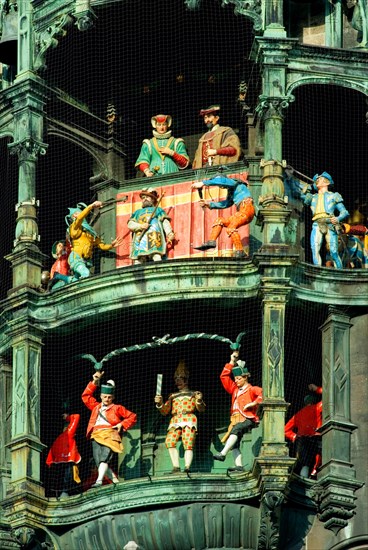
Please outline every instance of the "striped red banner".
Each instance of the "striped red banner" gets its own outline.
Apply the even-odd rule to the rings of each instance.
[[[202,209],[199,204],[198,190],[191,190],[192,180],[162,187],[154,187],[160,195],[165,193],[160,205],[166,212],[170,218],[176,237],[174,244],[168,251],[168,259],[172,259],[196,257],[217,257],[232,256],[233,250],[232,243],[224,228],[218,240],[218,247],[203,253],[193,248],[209,239],[212,226],[214,222],[219,216],[227,218],[236,211],[235,206],[222,210],[216,210]],[[133,212],[141,207],[140,190],[130,192],[118,194],[117,197],[128,196],[127,202],[117,204],[117,223],[116,232],[117,236],[124,236],[124,242],[117,250],[117,267],[132,265],[132,261],[129,257],[132,242],[131,233],[126,225]],[[204,199],[217,202],[226,198],[226,190],[215,187],[203,188]],[[249,253],[249,225],[239,228],[239,233],[241,237],[245,252]],[[241,173],[241,180],[246,181],[247,173]],[[149,186],[154,182],[149,181]]]

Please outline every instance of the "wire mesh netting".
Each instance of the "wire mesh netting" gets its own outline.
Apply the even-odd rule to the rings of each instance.
[[[41,251],[50,259],[47,268],[52,266],[51,248],[56,239],[65,238],[67,209],[81,201],[89,204],[97,197],[90,180],[96,173],[95,161],[86,143],[66,141],[57,120],[72,126],[76,134],[86,130],[91,141],[111,137],[124,152],[124,173],[127,181],[136,177],[135,163],[143,140],[152,136],[151,117],[159,113],[171,114],[173,135],[184,138],[192,161],[199,137],[205,130],[199,110],[214,104],[221,104],[221,122],[237,130],[246,160],[248,141],[245,114],[254,112],[261,89],[260,67],[251,53],[254,35],[250,21],[234,14],[234,7],[214,0],[203,0],[198,11],[189,11],[182,0],[153,0],[132,2],[115,2],[94,7],[97,18],[93,28],[83,33],[71,26],[56,49],[48,51],[47,66],[42,75],[50,94],[45,105],[48,151],[38,162],[37,177],[38,221]],[[175,389],[174,373],[180,360],[184,360],[190,373],[189,388],[203,393],[206,411],[198,415],[198,430],[192,469],[199,472],[223,471],[228,464],[214,464],[212,454],[221,448],[220,440],[229,423],[230,398],[221,386],[219,376],[231,353],[229,343],[197,337],[152,347],[144,345],[168,335],[172,338],[202,334],[223,336],[233,342],[244,331],[241,354],[251,373],[251,384],[262,386],[262,304],[260,299],[210,301],[185,299],[169,303],[158,302],[152,307],[132,307],[120,312],[101,315],[90,322],[78,322],[78,311],[74,323],[46,334],[42,354],[41,440],[47,446],[43,458],[42,476],[49,496],[60,495],[65,488],[71,493],[87,490],[97,477],[90,441],[85,436],[90,413],[82,403],[81,395],[94,373],[94,364],[80,354],[90,354],[98,361],[115,350],[128,348],[103,363],[104,380],[113,379],[116,385],[116,401],[137,414],[138,422],[124,436],[124,453],[115,457],[114,468],[121,478],[130,479],[169,472],[172,467],[165,445],[169,417],[161,417],[154,404],[158,373],[163,375],[162,394],[165,400]],[[359,212],[361,223],[367,224],[366,174],[362,167],[367,147],[366,102],[363,95],[348,88],[315,84],[295,89],[295,100],[285,114],[283,133],[283,156],[293,167],[310,177],[325,171],[331,174],[349,212]],[[301,407],[310,382],[321,386],[321,338],[319,328],[326,317],[326,308],[320,304],[294,301],[287,306],[285,353],[285,400],[290,403],[287,419]],[[1,194],[4,215],[1,244],[2,299],[11,286],[11,265],[2,257],[12,250],[15,221],[14,205],[17,201],[17,164],[7,150],[8,139],[0,142],[2,162],[0,166]],[[64,466],[46,466],[46,459],[52,444],[65,428],[65,413],[81,415],[75,437],[81,460],[78,464],[81,483],[76,483]],[[244,462],[248,468],[259,451],[261,433],[258,428],[246,436],[249,444],[243,446]],[[305,227],[302,242],[306,262],[312,262],[308,237],[311,227],[311,212],[299,206],[299,223]],[[241,82],[247,91],[245,99],[239,92]]]

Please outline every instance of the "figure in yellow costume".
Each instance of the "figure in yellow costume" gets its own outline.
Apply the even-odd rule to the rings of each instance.
[[[103,203],[100,201],[96,201],[88,206],[83,203],[78,203],[77,208],[69,208],[69,213],[66,218],[66,221],[69,226],[68,230],[72,248],[69,258],[69,264],[73,273],[73,280],[90,276],[90,269],[92,265],[92,258],[94,249],[98,248],[102,250],[107,251],[120,245],[123,241],[123,237],[117,237],[109,244],[105,244],[97,234],[90,224],[86,220],[87,217],[94,208],[101,208]]]
[[[170,395],[167,401],[163,405],[163,400],[161,395],[155,395],[155,401],[156,407],[162,415],[172,414],[165,443],[170,455],[171,461],[173,466],[172,473],[180,472],[179,459],[179,453],[176,446],[181,437],[184,451],[185,472],[189,472],[193,457],[193,449],[195,444],[197,429],[197,418],[195,412],[203,412],[206,406],[203,400],[201,392],[189,390],[188,385],[189,372],[186,368],[184,361],[180,361],[175,373],[174,378],[178,391]]]

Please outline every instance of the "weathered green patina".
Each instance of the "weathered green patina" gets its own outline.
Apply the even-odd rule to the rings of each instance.
[[[249,145],[250,187],[260,212],[251,228],[254,262],[237,262],[230,258],[183,260],[116,270],[114,257],[100,259],[100,274],[47,295],[39,292],[44,256],[40,249],[37,216],[37,167],[41,155],[49,154],[44,135],[59,137],[84,150],[93,160],[91,188],[104,203],[119,193],[141,188],[142,180],[125,180],[124,149],[109,133],[113,126],[95,119],[82,102],[49,85],[45,69],[47,54],[65,40],[75,23],[78,31],[89,31],[98,16],[98,8],[108,9],[113,0],[23,0],[18,3],[19,22],[17,75],[12,84],[4,81],[1,93],[0,137],[13,137],[9,149],[18,159],[18,198],[14,248],[7,256],[12,266],[13,283],[1,305],[0,332],[0,382],[2,395],[0,423],[1,445],[1,486],[0,548],[99,548],[108,541],[110,548],[120,548],[122,531],[144,548],[225,548],[282,549],[289,518],[299,525],[298,543],[304,540],[318,510],[320,522],[334,534],[333,545],[344,539],[339,531],[350,524],[354,532],[368,539],[353,518],[360,481],[356,479],[357,465],[350,447],[356,428],[350,413],[352,375],[356,362],[351,365],[350,340],[357,312],[366,320],[368,303],[368,275],[364,272],[321,268],[302,263],[300,219],[292,214],[283,183],[283,123],[297,88],[309,84],[338,85],[368,95],[366,28],[359,49],[343,50],[343,2],[326,3],[324,17],[324,44],[309,45],[287,35],[283,0],[222,0],[221,5],[234,6],[234,13],[251,20],[256,34],[253,50],[262,75],[261,95],[247,129],[254,139]],[[164,309],[167,304],[205,301],[229,307],[257,299],[262,310],[262,383],[264,394],[261,427],[249,434],[247,442],[260,443],[260,451],[257,457],[244,448],[249,472],[227,476],[208,462],[208,471],[166,478],[167,462],[162,436],[136,430],[133,437],[141,443],[142,469],[139,476],[120,485],[71,497],[65,502],[45,497],[40,471],[40,459],[44,446],[40,439],[42,350],[49,336],[57,338],[67,333],[76,339],[80,333],[114,315]],[[283,427],[287,406],[284,390],[286,319],[289,305],[300,302],[330,306],[321,330],[323,390],[323,465],[317,482],[303,481],[292,475],[293,461],[285,444]],[[99,227],[106,241],[115,234],[116,208],[112,202],[101,212]],[[155,177],[155,186],[166,186],[196,178],[189,170],[184,174]],[[50,98],[65,109],[60,118],[45,114],[45,104]],[[66,119],[70,110],[84,115],[83,128],[72,127]],[[200,9],[200,1],[183,0],[189,9]],[[359,494],[360,511],[368,508]],[[244,170],[244,165],[237,162],[233,172]],[[290,502],[301,510],[298,520]],[[92,130],[99,123],[100,134],[97,138]]]

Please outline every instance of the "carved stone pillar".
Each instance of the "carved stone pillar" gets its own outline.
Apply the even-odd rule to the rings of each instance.
[[[22,491],[24,499],[24,492],[28,487],[32,493],[42,494],[40,484],[40,455],[45,447],[40,440],[40,392],[41,388],[40,373],[41,348],[43,334],[31,326],[25,316],[12,329],[13,364],[12,421],[11,438],[9,445],[11,452],[11,483],[7,494],[11,495]]]
[[[274,0],[271,2],[264,2],[264,21],[265,29],[264,36],[271,37],[286,37],[286,33],[285,29],[283,25],[283,18],[284,4],[283,0]]]
[[[277,256],[279,260],[284,255],[288,255],[288,243],[289,239],[286,234],[291,211],[288,207],[288,200],[284,193],[283,172],[286,162],[282,160],[282,140],[283,112],[295,98],[286,94],[287,53],[292,46],[293,42],[286,39],[274,40],[270,41],[266,37],[256,38],[260,50],[262,63],[262,92],[256,111],[264,127],[264,156],[260,165],[263,171],[261,196],[259,198],[259,214],[258,219],[263,228],[263,241],[258,260],[268,264],[272,256]]]
[[[290,40],[268,40],[265,33],[264,37],[256,39],[261,49],[263,89],[256,111],[264,126],[264,157],[259,165],[263,171],[261,196],[259,198],[259,220],[263,229],[263,243],[259,252],[255,253],[254,258],[260,265],[262,276],[263,313],[262,368],[262,384],[263,390],[262,417],[263,439],[260,455],[255,460],[255,472],[258,477],[261,494],[261,521],[258,544],[258,549],[274,549],[278,548],[279,532],[280,507],[284,497],[284,493],[295,459],[289,457],[284,435],[285,413],[288,406],[284,398],[284,340],[286,303],[289,290],[289,281],[285,271],[294,261],[295,255],[290,252],[286,230],[291,212],[288,206],[288,199],[284,196],[283,169],[286,163],[282,159],[282,139],[283,111],[294,98],[286,95],[287,50],[291,48]],[[276,11],[281,8],[281,3],[277,1],[268,5],[269,29],[273,26],[272,19],[275,15],[275,29],[280,29],[280,14]],[[276,14],[271,13],[274,8]]]
[[[0,451],[0,502],[4,499],[9,481],[10,481],[11,465],[11,457],[9,449],[7,446],[9,444],[11,437],[11,422],[12,400],[12,370],[8,360],[3,355],[0,359],[0,392],[2,396],[0,404],[0,438],[1,442]]]
[[[288,457],[288,450],[285,443],[284,426],[285,413],[288,407],[284,397],[284,347],[285,313],[286,302],[288,293],[287,279],[279,279],[263,281],[263,329],[262,352],[262,377],[263,399],[262,405],[263,431],[263,439],[260,457]],[[291,463],[287,462],[288,468]]]
[[[281,506],[284,500],[284,494],[279,491],[269,491],[262,496],[260,510],[261,514],[261,522],[257,550],[279,550],[279,530]]]
[[[13,273],[13,291],[27,286],[38,288],[40,284],[42,265],[46,257],[38,248],[39,235],[37,222],[36,177],[36,167],[38,156],[46,153],[47,145],[42,142],[43,118],[42,114],[44,95],[42,84],[37,78],[29,78],[20,82],[7,90],[7,98],[11,101],[13,106],[14,126],[15,130],[14,141],[9,146],[11,154],[17,154],[19,164],[17,217],[13,252],[6,257],[12,263]]]
[[[318,477],[318,482],[320,514],[319,519],[325,523],[325,527],[336,533],[348,524],[348,520],[354,515],[355,501],[354,492],[363,485],[356,480],[356,474],[354,466],[351,462],[350,443],[352,433],[357,427],[351,423],[350,414],[350,329],[351,325],[350,320],[346,313],[331,305],[326,322],[321,326],[322,338],[322,372],[323,394],[323,424],[320,430],[322,434],[322,454],[323,464]]]
[[[263,391],[262,414],[263,440],[260,454],[255,460],[255,471],[258,476],[261,493],[261,520],[258,549],[273,549],[278,547],[280,511],[280,506],[283,501],[283,496],[295,459],[290,458],[284,435],[285,413],[288,407],[284,397],[284,347],[285,311],[288,292],[288,280],[284,278],[268,278],[263,280],[263,330],[262,353],[262,385]]]
[[[329,47],[338,48],[343,48],[343,11],[341,2],[326,2],[325,9],[325,45]]]

